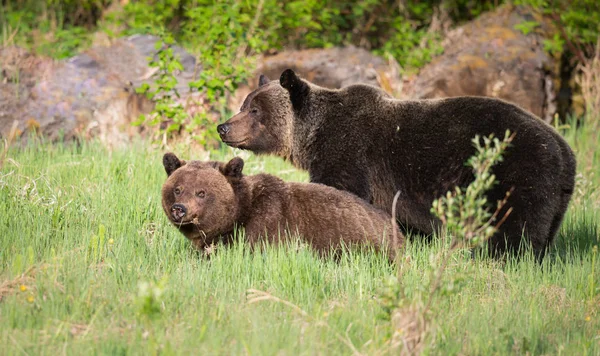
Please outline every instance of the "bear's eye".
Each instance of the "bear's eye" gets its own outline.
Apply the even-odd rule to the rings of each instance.
[[[181,192],[180,188],[175,188],[174,191],[175,195],[180,195],[181,193]]]
[[[258,113],[258,109],[256,108],[252,108],[250,111],[251,114],[256,114]]]
[[[196,194],[196,196],[200,198],[204,198],[205,196],[205,191],[201,190],[202,191],[198,191]]]

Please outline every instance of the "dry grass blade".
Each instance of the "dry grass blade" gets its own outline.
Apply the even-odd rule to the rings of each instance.
[[[19,27],[17,26],[16,28],[12,29],[11,25],[7,24],[3,26],[2,46],[5,47],[15,45],[14,40],[19,31]]]
[[[400,355],[418,355],[423,351],[425,338],[428,331],[428,324],[426,320],[424,310],[418,306],[412,305],[404,308],[396,310],[392,316],[392,325],[395,329],[390,346],[392,350],[401,347]]]
[[[8,137],[4,142],[4,146],[2,151],[0,154],[0,170],[3,168],[4,162],[8,153],[8,151],[17,134],[17,127],[18,123],[17,120],[14,120],[9,133]]]
[[[398,233],[397,217],[396,219],[397,213],[397,202],[400,196],[401,192],[399,190],[395,195],[393,200],[392,207],[391,221],[393,230],[393,235],[394,241],[398,241]]]
[[[324,321],[317,321],[300,307],[288,301],[284,300],[264,291],[253,289],[247,290],[248,296],[248,304],[252,304],[264,301],[270,301],[283,304],[290,308],[303,317],[310,321],[314,322],[314,325],[319,326],[323,326],[333,332],[337,339],[351,349],[354,355],[364,355],[358,351],[349,338],[347,334],[351,326],[351,323],[346,330],[346,337],[344,337],[334,330]]]
[[[82,335],[83,336],[87,335],[89,328],[87,324],[77,323],[71,323],[70,328],[69,326],[69,331],[72,336],[78,336]]]
[[[31,286],[35,280],[35,267],[31,267],[26,271],[19,276],[11,280],[4,281],[0,285],[0,302],[6,297],[17,292],[21,285],[27,288],[32,288]]]
[[[578,67],[580,74],[577,78],[577,83],[580,85],[583,98],[586,106],[587,116],[593,120],[592,124],[596,129],[600,124],[600,39],[599,37],[595,51],[593,56],[579,63]]]
[[[291,308],[295,311],[301,315],[306,317],[310,317],[308,313],[307,313],[302,309],[296,305],[288,301],[279,298],[270,294],[270,293],[258,290],[252,289],[248,289],[248,304],[251,304],[263,301],[268,301],[266,300],[272,301],[283,304]]]

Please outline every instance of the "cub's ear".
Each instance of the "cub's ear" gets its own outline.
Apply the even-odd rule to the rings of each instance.
[[[298,77],[294,71],[290,69],[286,69],[280,76],[280,85],[288,91],[289,93],[293,108],[297,110],[301,109],[310,91],[309,85]]]
[[[222,172],[225,176],[233,178],[241,178],[242,176],[242,171],[244,166],[244,162],[242,158],[238,157],[236,157],[232,159],[222,168]]]
[[[167,152],[163,157],[163,165],[168,176],[169,176],[176,170],[186,164],[186,160],[181,160],[174,154],[170,152]]]
[[[259,87],[261,87],[269,83],[270,81],[268,77],[263,74],[261,74],[259,78]]]

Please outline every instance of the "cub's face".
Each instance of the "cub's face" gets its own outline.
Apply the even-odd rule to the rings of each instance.
[[[217,130],[223,142],[232,147],[244,149],[259,153],[273,153],[285,158],[289,157],[291,150],[291,141],[292,123],[294,118],[288,92],[276,81],[270,82],[266,77],[261,76],[258,89],[249,94],[241,107],[240,112],[224,123],[218,126]]]
[[[171,223],[175,226],[190,240],[199,240],[208,244],[214,242],[219,235],[227,233],[233,229],[237,213],[237,209],[235,195],[232,187],[225,175],[221,171],[224,166],[218,162],[205,162],[193,161],[187,162],[180,160],[172,153],[167,153],[163,158],[163,163],[168,177],[162,188],[162,204],[164,211]]]

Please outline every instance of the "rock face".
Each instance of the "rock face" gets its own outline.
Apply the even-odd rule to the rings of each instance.
[[[365,49],[352,46],[321,49],[291,50],[280,52],[274,55],[266,55],[260,59],[254,76],[249,81],[248,85],[241,85],[229,101],[228,105],[231,111],[237,112],[248,93],[257,88],[259,75],[264,74],[272,80],[278,80],[282,72],[287,69],[292,69],[302,77],[320,86],[331,88],[338,88],[357,83],[365,83],[380,87],[391,94],[399,93],[401,85],[398,65],[394,59],[386,60],[372,54]]]
[[[6,136],[14,120],[18,121],[19,132],[36,131],[51,140],[97,137],[109,144],[125,143],[135,129],[129,124],[141,113],[148,113],[154,105],[144,97],[134,92],[133,87],[150,80],[154,74],[148,66],[148,57],[156,53],[154,46],[158,38],[151,36],[132,36],[114,41],[110,46],[97,46],[65,61],[54,61],[48,58],[35,56],[22,49],[10,47],[0,49],[1,74],[0,79],[0,135]],[[179,47],[175,47],[175,51],[179,56],[185,70],[178,75],[180,89],[186,88],[193,75],[195,68],[195,58]]]
[[[556,111],[555,96],[556,89],[551,78],[556,78],[557,64],[543,49],[540,30],[547,30],[548,26],[544,19],[537,17],[524,7],[504,6],[493,12],[484,14],[475,20],[450,32],[443,44],[444,53],[425,66],[409,84],[404,86],[402,96],[412,98],[433,98],[469,95],[497,97],[517,104],[549,122]],[[536,21],[542,25],[536,30],[526,35],[514,27],[526,21]]]
[[[321,49],[312,49],[282,52],[272,56],[266,56],[259,64],[256,72],[267,75],[270,79],[277,79],[285,69],[292,69],[306,79],[318,85],[330,88],[340,88],[351,84],[364,83],[381,87],[387,91],[392,92],[399,79],[396,65],[389,63],[385,60],[372,54],[366,50],[352,46]]]

